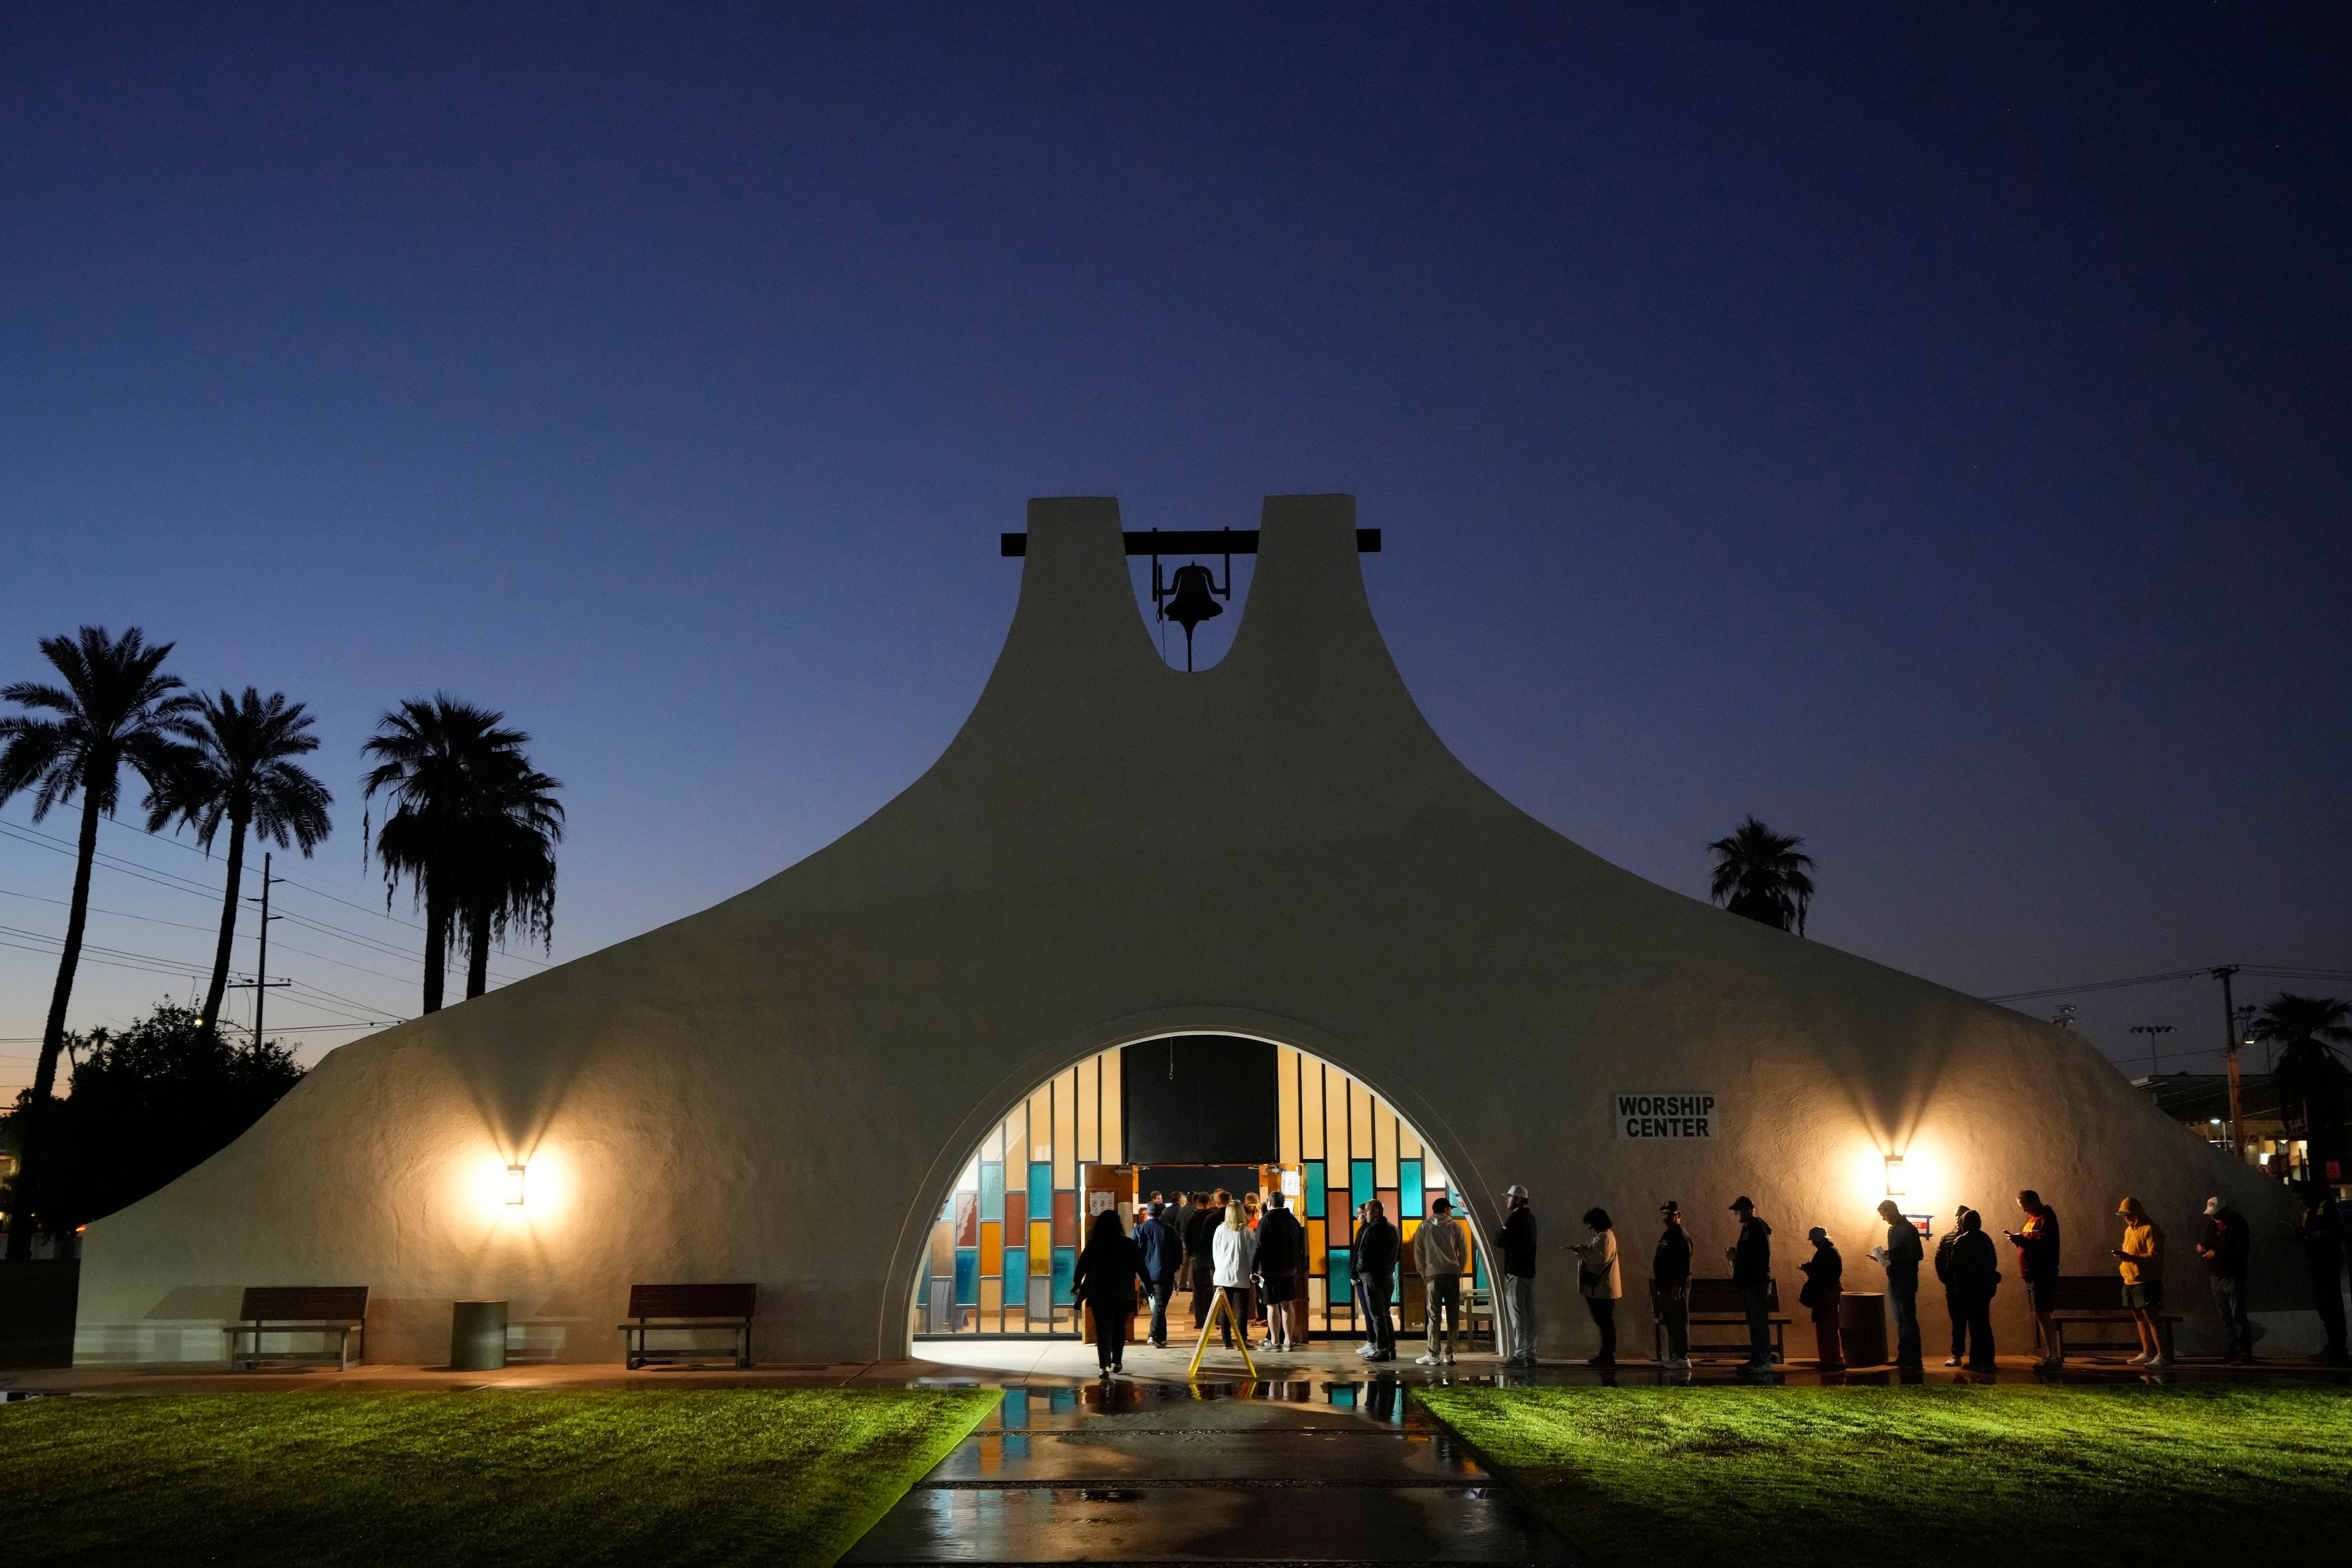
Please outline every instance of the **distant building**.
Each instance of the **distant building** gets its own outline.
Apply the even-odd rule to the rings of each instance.
[[[2241,1077],[2240,1096],[2244,1162],[2280,1180],[2301,1179],[2310,1174],[2308,1141],[2288,1135],[2276,1086],[2271,1076],[2249,1074]],[[2218,1147],[2227,1148],[2229,1126],[2229,1085],[2226,1074],[2184,1072],[2140,1077],[2133,1085],[2149,1097],[2163,1113]],[[2340,1188],[2348,1187],[2340,1170],[2335,1183]]]

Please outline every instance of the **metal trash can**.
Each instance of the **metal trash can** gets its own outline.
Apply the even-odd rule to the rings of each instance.
[[[450,1369],[464,1371],[500,1370],[507,1365],[508,1301],[501,1300],[461,1300],[454,1302]]]
[[[1878,1366],[1889,1362],[1888,1342],[1882,1293],[1843,1293],[1840,1304],[1840,1329],[1845,1360],[1850,1366]]]

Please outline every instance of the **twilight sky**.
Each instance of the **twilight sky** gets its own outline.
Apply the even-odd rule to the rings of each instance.
[[[2347,570],[2352,567],[2351,19],[2343,11],[1843,12],[1836,22],[1721,8],[1563,17],[1548,7],[1433,8],[837,6],[186,8],[46,4],[0,13],[0,680],[37,675],[35,638],[89,620],[172,639],[191,682],[282,689],[319,713],[339,832],[280,898],[272,1013],[314,1052],[415,1006],[416,932],[361,867],[356,746],[389,701],[440,688],[509,710],[570,805],[554,957],[574,956],[739,891],[852,827],[939,754],[975,698],[1006,628],[1019,572],[994,546],[1032,494],[1117,492],[1131,527],[1252,526],[1265,492],[1347,489],[1389,546],[1366,572],[1402,674],[1447,742],[1513,800],[1598,853],[1703,896],[1706,842],[1754,810],[1820,860],[1813,937],[1982,994],[2236,963],[2352,971]],[[219,864],[121,826],[106,830],[91,939],[72,1025],[121,1023],[203,972]],[[0,813],[0,1094],[28,1078],[71,870],[16,801]],[[2201,981],[2082,995],[2082,1025],[2116,1057],[2145,1063],[2129,1024],[2175,1023],[2175,1053],[2219,1040],[2219,996]]]

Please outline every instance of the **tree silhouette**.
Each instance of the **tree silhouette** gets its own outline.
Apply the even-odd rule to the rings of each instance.
[[[207,855],[224,821],[229,827],[225,891],[212,974],[198,1021],[216,1032],[231,958],[247,831],[283,848],[297,844],[306,858],[331,830],[331,795],[320,781],[291,761],[319,746],[304,707],[275,692],[265,700],[249,686],[240,699],[223,689],[216,698],[199,698],[195,722],[196,753],[187,767],[155,796],[148,826],[153,831],[175,816],[190,826]]]
[[[79,793],[82,813],[68,924],[30,1094],[15,1118],[21,1162],[7,1250],[11,1261],[28,1258],[47,1149],[47,1127],[68,1005],[83,943],[100,818],[118,809],[121,770],[126,763],[146,782],[151,810],[193,760],[194,700],[182,692],[182,682],[160,669],[173,644],[148,645],[140,627],[112,638],[102,627],[85,626],[75,636],[43,638],[38,647],[62,683],[18,682],[0,690],[0,696],[28,711],[0,719],[0,804],[30,788],[35,821]]]
[[[1710,890],[1711,900],[1729,911],[1780,930],[1804,933],[1811,899],[1815,889],[1809,873],[1814,862],[1801,851],[1802,837],[1776,834],[1751,814],[1729,836],[1711,842],[1707,847],[1716,858]]]
[[[2327,1158],[2343,1159],[2337,1144],[2347,1108],[2352,1106],[2352,1073],[2337,1057],[2336,1047],[2352,1044],[2352,1005],[2340,1000],[2283,993],[2261,1009],[2251,1026],[2252,1036],[2277,1047],[2272,1074],[2290,1131],[2300,1126],[2315,1169],[2323,1171]]]

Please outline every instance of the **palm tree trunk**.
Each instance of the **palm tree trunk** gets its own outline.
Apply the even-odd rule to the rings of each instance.
[[[215,963],[203,1007],[202,1021],[205,1030],[216,1036],[218,1020],[225,994],[241,891],[242,858],[247,825],[244,816],[233,815],[226,864],[226,879]]]
[[[487,990],[487,954],[490,938],[490,913],[487,909],[467,911],[468,954],[466,996],[468,1000],[482,995]]]
[[[433,890],[428,883],[426,894],[426,935],[422,1013],[429,1014],[439,1010],[443,1004],[446,977],[449,921],[446,900]]]
[[[100,814],[93,766],[83,777],[84,814],[79,840],[76,873],[59,967],[44,1033],[30,1101],[17,1114],[21,1121],[18,1139],[20,1158],[6,1257],[13,1262],[29,1258],[35,1226],[35,1205],[47,1172],[47,1131],[58,1058],[62,1052],[67,1013],[84,937]]]

